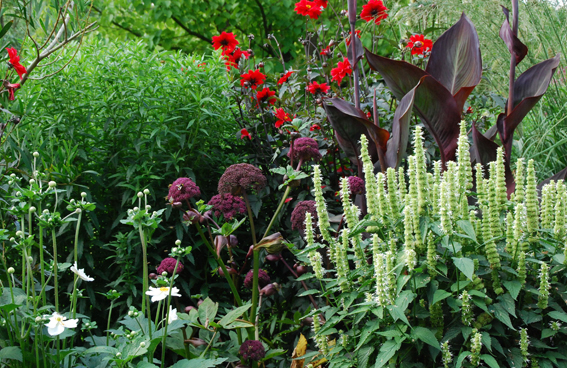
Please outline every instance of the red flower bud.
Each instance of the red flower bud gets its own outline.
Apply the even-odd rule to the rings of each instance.
[[[185,313],[190,313],[190,311],[194,309],[196,309],[194,310],[198,309],[193,306],[187,306],[185,309]]]
[[[266,261],[273,262],[279,261],[281,259],[281,255],[279,254],[268,254],[265,258]]]

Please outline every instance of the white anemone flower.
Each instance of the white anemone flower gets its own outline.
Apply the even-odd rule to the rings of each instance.
[[[78,319],[72,319],[68,320],[67,318],[56,312],[54,312],[50,318],[49,316],[49,323],[45,324],[48,329],[48,333],[52,336],[56,336],[64,332],[65,328],[77,328]]]
[[[151,302],[159,301],[164,299],[168,297],[170,291],[170,287],[163,287],[157,288],[153,287],[149,287],[149,291],[146,291],[146,295],[152,296],[151,297]],[[177,287],[173,287],[171,292],[171,296],[175,296],[180,297],[179,291],[180,291]]]
[[[82,279],[82,280],[90,282],[95,280],[94,279],[94,278],[88,276],[84,271],[84,269],[78,269],[77,267],[77,263],[75,262],[73,266],[70,267],[70,270]]]
[[[171,324],[173,321],[178,320],[177,309],[173,309],[171,305],[170,308],[168,316],[168,324]]]

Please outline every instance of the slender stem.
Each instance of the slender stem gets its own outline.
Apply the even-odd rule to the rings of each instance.
[[[164,331],[162,341],[161,367],[163,368],[165,363],[166,342],[167,332],[169,321],[169,315],[171,303],[171,296],[173,284],[179,263],[180,260],[178,256],[176,262],[174,269],[173,274],[170,280],[168,300],[167,298],[167,304],[165,308],[166,312],[165,323]]]
[[[255,249],[253,251],[253,275],[252,298],[252,302],[250,318],[250,322],[254,323],[253,331],[255,333],[258,327],[255,323],[258,304],[258,299],[259,295],[258,288],[259,258],[259,250]],[[253,242],[253,247],[255,248],[257,243],[254,224],[253,215],[247,194],[243,190],[243,197],[244,197],[250,223]]]
[[[43,240],[43,227],[39,226],[39,245],[40,267],[40,278],[42,286],[46,285],[45,277],[44,262]],[[40,294],[43,304],[43,305],[47,305],[46,296],[45,292],[43,287]],[[41,214],[41,206],[39,210]]]
[[[53,265],[54,281],[54,285],[55,307],[55,311],[59,313],[58,292],[58,272],[57,253],[57,249],[56,238],[55,229],[52,229],[53,254]],[[59,344],[58,342],[57,345]]]
[[[516,61],[514,53],[512,52],[510,62],[509,85],[509,94],[507,106],[507,112],[506,110],[507,115],[511,114],[514,106],[514,89],[515,71]],[[513,20],[512,29],[514,36],[517,36],[518,30],[518,12],[519,14],[518,0],[512,0],[512,10],[513,14],[512,16]],[[505,139],[509,139],[507,136]]]
[[[275,220],[282,208],[285,203],[285,201],[291,189],[291,186],[287,186],[283,196],[282,197],[278,206],[263,236],[264,238],[268,235]]]
[[[351,43],[352,59],[353,63],[352,67],[354,76],[354,94],[355,106],[360,109],[360,102],[359,79],[359,75],[357,58],[356,49],[356,43],[355,39],[356,35],[355,28],[355,24],[353,21],[351,24]]]
[[[77,224],[75,233],[74,246],[74,261],[75,267],[79,268],[78,267],[78,242],[80,226],[82,218],[82,211],[81,211],[78,216]],[[76,317],[77,292],[76,286],[78,281],[78,275],[74,273],[74,287],[72,296],[73,304],[73,319],[77,318]]]
[[[109,312],[107,322],[107,327],[106,342],[106,346],[110,345],[109,344],[109,331],[110,327],[111,315],[114,303],[114,300],[112,300],[111,303],[109,310]],[[93,340],[94,342],[94,339]]]
[[[144,232],[141,225],[139,225],[139,233],[142,245],[143,259],[143,282],[142,305],[142,314],[145,314],[146,302],[148,305],[149,310],[149,303],[147,300],[146,292],[148,289],[148,277],[147,254],[147,246]]]

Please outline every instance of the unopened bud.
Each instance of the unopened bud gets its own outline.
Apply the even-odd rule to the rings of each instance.
[[[15,269],[13,267],[9,267],[7,271],[9,275],[10,274],[14,274],[15,273]]]
[[[36,211],[36,207],[32,206],[29,208],[29,212],[31,213],[35,213]]]
[[[143,197],[143,193],[142,192],[138,192],[137,195],[138,198],[142,198]]]
[[[180,246],[181,244],[181,239],[180,241],[179,239],[175,241],[175,245],[177,246]]]
[[[146,195],[149,195],[150,193],[149,189],[144,189],[143,193]]]
[[[30,184],[34,184],[35,183],[35,179],[30,179],[29,182]]]
[[[35,151],[34,153],[33,151],[33,157],[37,158],[38,156],[39,158],[39,152]]]
[[[51,189],[52,188],[56,186],[56,182],[54,181],[49,181],[48,185]]]

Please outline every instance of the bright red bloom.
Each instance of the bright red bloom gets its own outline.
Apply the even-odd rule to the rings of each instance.
[[[213,36],[212,40],[213,42],[213,46],[215,50],[221,48],[224,50],[233,50],[239,43],[236,39],[233,33],[231,32],[228,33],[223,31],[219,36]]]
[[[330,46],[327,46],[327,47],[323,49],[320,53],[320,55],[325,55],[323,56],[331,57],[332,51],[331,53]]]
[[[26,68],[22,65],[20,63],[20,58],[17,54],[17,50],[14,48],[6,48],[7,51],[9,55],[9,60],[11,64],[14,68],[21,79],[22,79],[23,74],[27,73],[27,72]]]
[[[414,35],[410,37],[410,42],[405,46],[411,49],[411,55],[424,55],[425,52],[430,52],[433,44],[431,39],[425,39],[424,35]]]
[[[286,198],[286,199],[284,203],[286,203],[290,202],[293,198],[294,197],[290,197]]]
[[[343,61],[344,62],[338,62],[338,63],[337,67],[331,70],[332,80],[336,80],[339,85],[341,83],[343,78],[348,74],[352,74],[352,71],[349,60],[345,57]]]
[[[367,112],[367,114],[366,114],[368,119],[371,119],[372,117],[372,113],[371,112]]]
[[[321,14],[321,6],[318,1],[302,0],[295,4],[295,10],[299,15],[308,16],[312,19],[317,19]]]
[[[260,85],[264,83],[266,76],[258,70],[253,71],[249,69],[249,72],[241,75],[241,79],[240,83],[243,87],[247,81],[248,84],[247,88],[248,87],[255,89]]]
[[[315,124],[310,127],[310,131],[321,130],[321,127],[319,125]]]
[[[245,139],[243,138],[246,137],[250,140],[251,140],[251,136],[247,130],[248,129],[244,128],[243,129],[242,128],[240,132],[241,134],[241,139]]]
[[[346,41],[346,45],[349,46],[350,46],[351,38],[352,31],[351,33],[350,31],[349,36],[345,41]],[[361,33],[360,35],[361,31],[359,30],[355,30],[355,32],[360,40],[361,37]]]
[[[288,71],[278,80],[277,84],[280,85],[288,81],[289,77],[295,72],[293,71]]]
[[[323,8],[326,8],[328,5],[328,0],[314,0],[314,3],[319,6]]]
[[[389,15],[385,12],[389,9],[386,8],[381,0],[370,0],[367,4],[362,7],[362,11],[360,15],[362,19],[366,20],[368,22],[374,20],[375,24],[379,25],[383,19],[386,19]]]
[[[256,95],[257,103],[257,108],[259,103],[263,103],[268,102],[272,105],[274,105],[276,101],[276,97],[272,97],[277,93],[274,91],[270,91],[269,88],[265,87],[260,91],[258,91]]]
[[[250,55],[247,51],[243,51],[239,48],[238,47],[233,50],[224,50],[222,54],[223,54],[227,61],[225,63],[228,71],[232,68],[233,68],[237,69],[240,60],[243,56],[245,59],[248,59]]]
[[[285,122],[291,122],[292,120],[288,113],[285,112],[283,108],[277,108],[275,111],[275,117],[278,119],[275,124],[275,127],[279,129]]]
[[[5,83],[5,87],[7,88],[9,95],[9,99],[10,101],[14,101],[15,100],[14,91],[20,88],[20,84],[15,84]]]
[[[469,114],[473,113],[473,110],[471,106],[469,106],[466,111],[467,114]]]
[[[308,88],[309,92],[315,95],[316,94],[325,94],[329,91],[330,87],[325,83],[319,84],[318,82],[314,81],[308,86]]]

